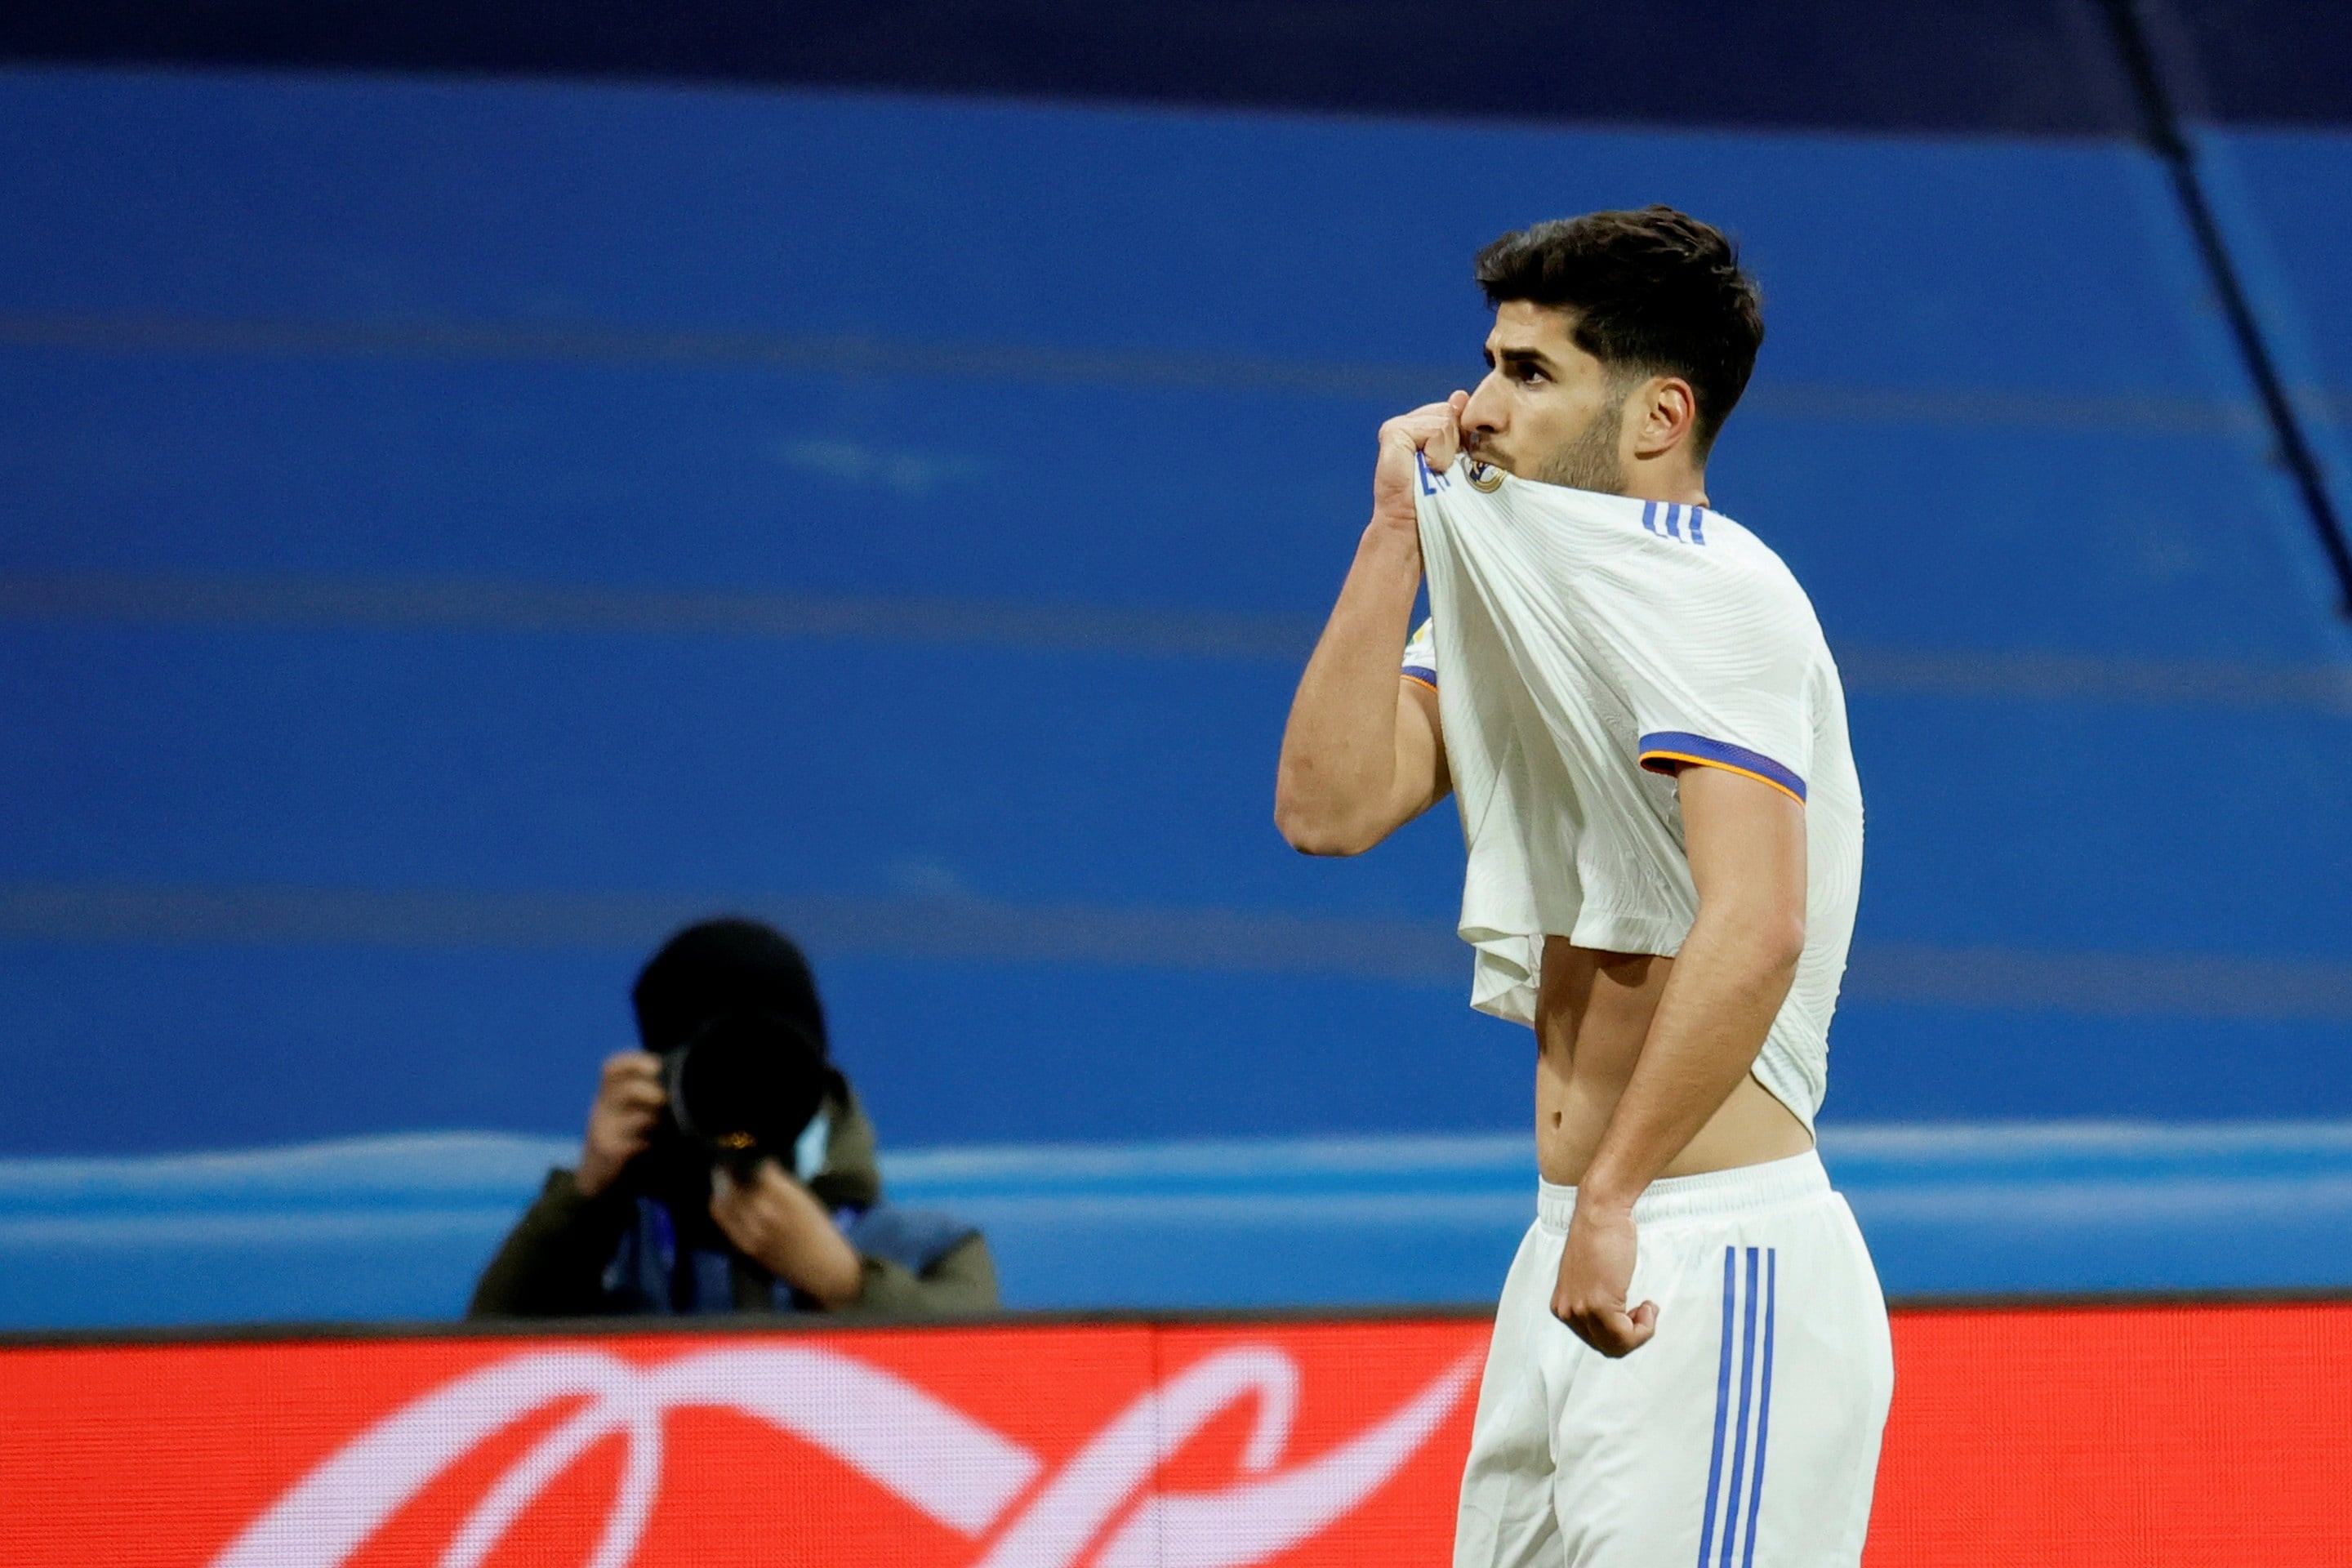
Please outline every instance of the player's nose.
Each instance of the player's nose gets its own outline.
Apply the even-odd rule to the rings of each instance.
[[[1461,426],[1466,436],[1482,436],[1500,432],[1504,424],[1504,400],[1496,393],[1496,375],[1491,372],[1477,384],[1461,415]]]

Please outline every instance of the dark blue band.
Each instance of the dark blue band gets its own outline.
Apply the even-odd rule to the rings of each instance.
[[[1746,748],[1687,732],[1662,731],[1644,735],[1639,740],[1640,764],[1648,771],[1671,774],[1685,764],[1712,765],[1751,775],[1785,791],[1801,803],[1806,799],[1806,784],[1798,774],[1767,756]]]

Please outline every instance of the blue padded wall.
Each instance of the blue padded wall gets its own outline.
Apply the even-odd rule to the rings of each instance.
[[[1360,526],[1377,421],[1471,376],[1484,322],[1466,258],[1506,227],[1591,207],[1666,199],[1735,229],[1765,283],[1772,331],[1755,388],[1717,449],[1714,498],[1789,556],[1846,662],[1872,826],[1859,955],[1835,1040],[1832,1120],[2352,1116],[2352,922],[2336,884],[2352,851],[2344,648],[2305,527],[2276,475],[2158,176],[2119,145],[1494,129],[783,94],[22,72],[0,75],[0,1152],[119,1154],[443,1128],[575,1130],[598,1057],[626,1040],[625,984],[667,916],[585,917],[614,897],[670,910],[859,900],[864,919],[812,933],[842,1053],[893,1145],[1514,1129],[1525,1118],[1528,1037],[1466,1012],[1467,953],[1447,948],[1460,858],[1450,810],[1352,864],[1296,858],[1268,825],[1271,767],[1291,681]],[[326,892],[379,913],[305,923],[303,898]],[[999,935],[943,943],[930,928],[961,910]],[[2233,981],[2250,958],[2293,972],[2284,993]],[[730,595],[764,595],[782,620],[747,630]],[[1400,940],[1393,967],[1338,954]]]
[[[2198,136],[2199,152],[2230,244],[2247,278],[2252,303],[2329,484],[2338,518],[2352,518],[2352,132],[2340,128],[2207,130]]]

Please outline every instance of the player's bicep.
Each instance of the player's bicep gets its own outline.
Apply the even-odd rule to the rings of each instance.
[[[1676,775],[1685,831],[1685,853],[1703,910],[1710,905],[1735,911],[1743,924],[1776,931],[1801,948],[1808,885],[1806,807],[1783,786],[1742,771],[1703,764],[1684,764]]]
[[[1451,783],[1444,748],[1438,694],[1433,687],[1409,676],[1399,681],[1394,779],[1391,811],[1391,826],[1400,826],[1435,805],[1450,793]]]
[[[1741,578],[1711,584],[1712,592],[1673,618],[1621,626],[1628,701],[1638,738],[1637,765],[1648,772],[1690,777],[1695,767],[1736,773],[1783,792],[1800,806],[1806,797],[1815,728],[1818,636],[1801,602],[1765,583]]]

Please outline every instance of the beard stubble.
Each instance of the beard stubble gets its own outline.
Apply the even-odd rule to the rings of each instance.
[[[1619,449],[1625,399],[1621,395],[1598,412],[1574,440],[1545,456],[1537,466],[1537,472],[1522,476],[1540,482],[1605,494],[1621,495],[1627,491],[1627,478]]]

